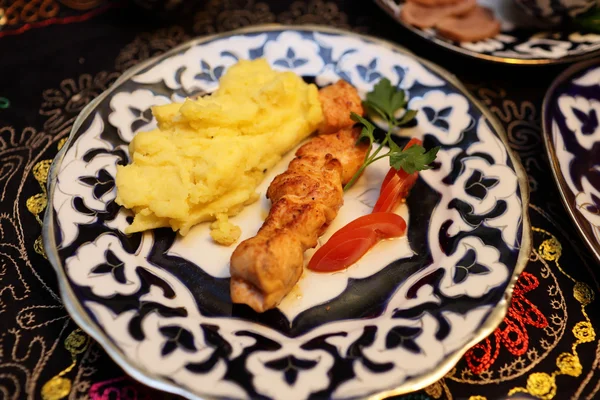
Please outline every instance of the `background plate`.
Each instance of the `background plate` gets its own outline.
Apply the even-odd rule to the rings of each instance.
[[[455,42],[437,35],[433,29],[420,29],[405,23],[400,19],[399,14],[404,0],[375,0],[377,4],[395,19],[403,26],[420,36],[450,50],[472,57],[501,63],[534,65],[573,62],[593,57],[600,54],[600,34],[585,33],[575,30],[562,32],[539,24],[532,25],[532,18],[526,14],[512,0],[478,0],[478,4],[492,9],[502,24],[501,33],[493,38],[474,43],[468,42]]]

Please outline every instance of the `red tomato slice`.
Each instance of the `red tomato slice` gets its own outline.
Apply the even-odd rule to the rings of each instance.
[[[403,236],[406,231],[406,223],[402,217],[392,213],[377,213],[363,216],[345,226],[333,235],[326,244],[317,250],[309,262],[308,269],[319,272],[332,272],[341,270],[350,266],[360,259],[364,254],[380,240],[390,238]]]
[[[401,180],[400,174],[398,173],[403,173],[403,177],[407,175],[403,170],[397,171],[393,168],[390,168],[390,171],[392,174],[391,178],[386,182],[385,186],[382,186],[380,194],[375,206],[373,212],[376,212],[375,209],[381,208],[381,204],[393,193],[393,189],[397,187]]]
[[[416,172],[410,175],[406,174],[403,170],[399,170],[395,175],[388,183],[382,192],[376,204],[373,209],[372,213],[387,212],[392,212],[408,194],[408,193],[418,178],[418,173]]]
[[[315,253],[309,262],[308,269],[319,272],[332,272],[341,270],[350,266],[363,256],[377,241],[377,233],[367,228],[353,230],[343,237],[339,237],[338,240],[330,240]]]
[[[420,139],[416,138],[411,138],[407,144],[405,145],[404,149],[407,149],[413,146],[414,145],[422,145],[422,141]]]
[[[360,228],[368,228],[385,236],[392,237],[399,237],[404,235],[406,230],[406,222],[402,217],[394,213],[385,213],[368,214],[360,217],[346,225],[332,235],[329,241],[331,241],[340,236],[346,235],[353,230],[356,230]]]
[[[393,169],[395,168],[390,168],[390,169],[386,175],[382,183],[380,193],[382,192],[384,188],[390,180],[391,180],[395,173],[400,172]],[[414,145],[422,145],[422,141],[419,139],[415,138],[411,138],[411,140],[405,145],[404,150],[408,149]]]
[[[383,181],[380,190],[380,198],[382,193],[389,183],[396,175],[398,171],[397,172],[394,168],[390,168]]]

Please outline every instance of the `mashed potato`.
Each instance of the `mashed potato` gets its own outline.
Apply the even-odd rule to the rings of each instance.
[[[305,82],[294,73],[273,71],[264,59],[252,61],[242,61],[231,67],[221,79],[219,89],[212,94],[195,100],[188,99],[182,104],[171,104],[153,107],[153,113],[158,122],[158,129],[137,134],[129,145],[131,164],[118,167],[116,179],[117,193],[116,202],[134,212],[134,221],[125,232],[130,233],[161,227],[169,227],[185,236],[195,224],[207,221],[217,221],[211,225],[213,240],[229,246],[241,236],[239,228],[228,222],[228,217],[238,214],[245,206],[257,200],[259,196],[255,191],[267,171],[277,163],[283,155],[316,130],[324,119],[316,86]]]

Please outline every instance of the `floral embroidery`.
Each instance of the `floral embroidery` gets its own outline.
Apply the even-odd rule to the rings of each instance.
[[[48,117],[44,124],[44,130],[50,134],[63,136],[69,133],[76,118],[86,105],[109,87],[115,81],[119,74],[115,72],[110,73],[106,72],[101,72],[94,76],[87,74],[81,75],[77,80],[73,79],[67,79],[61,82],[59,89],[51,89],[43,91],[43,102],[40,111],[41,115]]]
[[[145,387],[139,385],[132,381],[127,377],[123,376],[117,378],[99,382],[91,385],[88,395],[90,400],[127,400],[131,399],[142,400],[152,400],[153,398]]]
[[[195,14],[193,30],[198,34],[210,34],[240,28],[245,26],[275,22],[275,16],[266,3],[253,0],[209,0],[203,10]]]
[[[593,293],[585,283],[577,281],[563,270],[559,262],[562,252],[562,246],[558,240],[548,232],[542,229],[533,227],[533,232],[550,237],[542,242],[538,249],[540,255],[544,260],[553,261],[560,272],[574,283],[573,296],[581,305],[581,311],[585,320],[577,322],[573,328],[572,333],[576,340],[573,344],[571,353],[565,352],[561,353],[556,360],[557,369],[550,373],[538,372],[530,374],[527,380],[526,387],[515,387],[508,392],[509,397],[517,393],[527,393],[541,400],[549,400],[554,398],[557,392],[556,377],[562,375],[577,377],[581,375],[583,368],[581,364],[577,350],[579,345],[592,342],[596,339],[596,333],[584,307],[593,301]]]
[[[115,65],[117,70],[123,72],[136,64],[149,58],[160,55],[190,38],[185,32],[183,28],[179,26],[173,26],[162,29],[149,33],[145,32],[138,35],[133,42],[124,47],[116,58]]]
[[[502,345],[514,356],[518,357],[527,353],[529,346],[529,337],[527,326],[542,329],[549,325],[546,318],[537,307],[526,298],[527,294],[539,286],[539,280],[531,273],[523,272],[514,288],[513,298],[507,316],[502,324],[495,330],[494,334],[475,346],[465,354],[465,359],[470,369],[474,374],[478,374],[489,369],[498,357]]]

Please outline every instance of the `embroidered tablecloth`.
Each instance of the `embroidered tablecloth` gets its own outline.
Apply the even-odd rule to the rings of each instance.
[[[130,67],[194,37],[250,25],[275,22],[292,24],[315,23],[344,28],[393,40],[453,72],[504,123],[511,147],[520,157],[530,179],[533,246],[529,264],[518,282],[508,315],[492,335],[471,349],[443,379],[419,392],[399,397],[403,399],[467,399],[476,400],[518,397],[546,399],[592,399],[600,397],[600,345],[596,333],[600,326],[597,298],[600,266],[592,259],[563,208],[543,148],[540,127],[540,109],[545,90],[564,67],[519,67],[485,63],[459,56],[430,44],[401,28],[370,1],[288,1],[272,0],[144,1],[60,0],[0,0],[0,229],[0,399],[170,399],[176,397],[153,390],[133,381],[87,336],[70,319],[61,303],[53,270],[46,259],[40,238],[43,214],[47,204],[46,185],[49,166],[68,135],[78,113]]]

